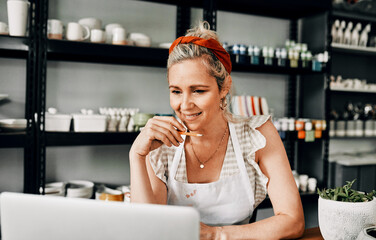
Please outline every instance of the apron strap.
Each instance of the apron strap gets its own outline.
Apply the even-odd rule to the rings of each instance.
[[[229,126],[231,138],[233,144],[234,150],[241,176],[243,180],[244,186],[248,194],[247,194],[251,204],[252,204],[252,209],[254,206],[254,197],[251,197],[254,195],[252,187],[250,181],[250,179],[245,166],[245,162],[242,153],[239,142],[237,137],[235,128],[233,123],[229,122]],[[253,213],[253,209],[249,212]]]
[[[181,158],[185,143],[186,136],[185,135],[181,135],[184,141],[178,146],[176,152],[175,152],[172,164],[170,173],[169,178],[175,179],[179,163],[180,163]]]

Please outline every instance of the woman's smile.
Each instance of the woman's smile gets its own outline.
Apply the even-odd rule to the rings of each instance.
[[[184,120],[188,121],[192,121],[196,120],[200,115],[201,117],[202,112],[197,112],[199,113],[191,114],[182,114],[183,117],[184,115]]]

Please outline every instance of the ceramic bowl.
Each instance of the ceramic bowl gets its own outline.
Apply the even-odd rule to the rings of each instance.
[[[326,239],[334,239],[338,240],[347,239],[356,239],[359,234],[365,227],[376,224],[376,197],[374,200],[367,202],[343,202],[331,200],[324,199],[320,197],[319,199],[318,206],[319,225],[322,236]]]

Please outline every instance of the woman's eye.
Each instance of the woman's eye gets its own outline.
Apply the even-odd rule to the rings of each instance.
[[[171,90],[171,93],[176,94],[180,94],[181,92],[182,91],[175,90]]]
[[[195,93],[204,93],[206,91],[204,90],[194,90]]]

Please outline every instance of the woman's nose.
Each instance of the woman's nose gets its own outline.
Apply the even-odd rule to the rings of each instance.
[[[191,96],[188,94],[184,94],[182,100],[181,105],[181,109],[188,109],[193,108],[191,107],[195,104],[193,104]]]

